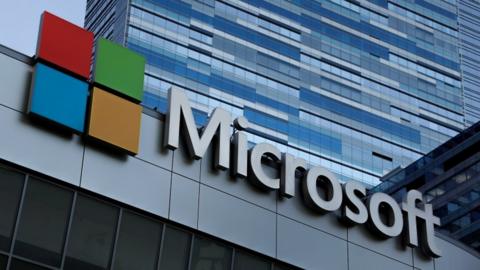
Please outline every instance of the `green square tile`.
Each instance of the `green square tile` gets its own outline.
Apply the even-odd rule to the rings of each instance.
[[[143,87],[145,64],[145,58],[137,53],[110,41],[105,39],[98,39],[96,48],[95,57],[94,82],[99,84],[133,99],[138,102],[142,102],[143,92]]]

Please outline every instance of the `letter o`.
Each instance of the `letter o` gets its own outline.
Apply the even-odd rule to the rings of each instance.
[[[342,189],[341,185],[334,175],[325,169],[319,166],[317,166],[310,169],[307,173],[305,177],[302,182],[302,189],[304,196],[306,204],[313,209],[322,212],[336,211],[341,205],[342,201]],[[318,181],[326,182],[327,186],[326,191],[326,199],[323,199],[318,192],[317,187]]]
[[[384,193],[374,193],[368,200],[368,205],[370,216],[370,221],[372,229],[373,229],[383,237],[395,237],[401,234],[403,227],[403,221],[402,212],[397,202],[390,196]],[[380,207],[382,203],[388,205],[391,211],[390,220],[390,225],[383,222],[380,216]]]

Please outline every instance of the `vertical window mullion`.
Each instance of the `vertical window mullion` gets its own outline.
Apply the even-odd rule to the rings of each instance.
[[[160,269],[161,265],[162,254],[164,246],[164,241],[166,230],[166,224],[162,224],[162,229],[161,240],[158,254],[157,265],[157,270],[162,270]]]
[[[74,217],[75,208],[77,197],[78,192],[74,192],[72,203],[70,211],[70,215],[67,229],[64,246],[62,252],[62,259],[60,269],[63,269],[66,257],[67,249],[69,240],[70,232],[72,225]]]
[[[232,251],[231,261],[231,265],[230,269],[233,270],[234,270],[235,261],[236,249],[237,248],[233,248]]]
[[[18,209],[13,232],[10,246],[9,255],[6,267],[6,269],[9,269],[11,264],[16,238],[17,233],[19,225],[20,218],[26,192],[26,190],[29,178],[29,177],[28,173],[25,177],[21,195]]]
[[[119,236],[121,223],[122,222],[123,208],[120,208],[119,211],[117,222],[117,224],[114,241],[113,240],[113,245],[111,257],[110,262],[110,269],[113,270],[114,268],[115,256],[116,254],[117,244]]]
[[[76,206],[69,238],[69,244],[67,248],[64,268],[81,269],[87,268],[110,269],[112,252],[116,235],[115,229],[118,225],[118,220],[120,208],[79,193],[77,197]],[[84,240],[89,239],[89,241]]]
[[[190,248],[189,253],[189,257],[187,266],[187,270],[190,270],[191,268],[193,254],[194,246],[194,242],[195,236],[194,234],[190,234],[191,238]]]

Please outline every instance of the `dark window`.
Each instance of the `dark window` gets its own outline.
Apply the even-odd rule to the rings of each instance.
[[[229,270],[231,267],[232,252],[232,248],[227,247],[217,243],[217,242],[198,237],[196,237],[194,241],[191,270]]]
[[[185,270],[188,264],[190,247],[191,241],[191,236],[189,233],[176,229],[167,226],[165,229],[165,233],[163,241],[162,250],[161,260],[160,265],[160,269],[179,270]]]
[[[10,270],[47,270],[47,268],[42,267],[34,265],[34,264],[29,263],[19,260],[15,260],[14,258],[11,263]]]
[[[113,205],[53,183],[4,168],[0,166],[0,251],[0,270],[6,270],[9,257],[4,255],[13,249],[9,270],[37,270],[60,269],[64,258],[63,270],[101,270],[114,269],[119,270],[136,269],[201,270],[270,270],[273,262],[263,257],[203,236],[199,236],[193,231],[176,228],[126,209]],[[289,270],[298,269],[275,262],[273,270]],[[15,242],[12,247],[13,233]]]
[[[156,269],[158,255],[161,238],[161,233],[162,225],[147,218],[142,217],[132,213],[125,211],[122,216],[115,257],[114,268],[119,270],[138,269],[147,270],[151,269],[152,270]]]
[[[275,263],[274,268],[272,269],[277,270],[293,270],[294,268],[289,267],[279,264]]]
[[[3,256],[0,256],[0,270],[5,270],[6,268],[7,261],[7,257]]]
[[[30,178],[28,182],[18,229],[14,251],[15,254],[50,265],[56,266],[60,266],[65,239],[73,196],[72,192],[55,186],[51,184]]]
[[[247,253],[239,251],[235,253],[235,255],[234,270],[249,270],[253,269],[258,270],[270,270],[271,268],[271,264],[267,261],[257,256],[251,255]]]
[[[0,211],[1,215],[0,222],[0,249],[9,252],[11,243],[13,230],[17,215],[18,209],[23,187],[25,175],[9,170],[0,167]]]
[[[110,260],[118,216],[118,209],[100,202],[96,200],[82,196],[78,196],[74,212],[74,216],[67,251],[67,255],[64,269],[69,270],[93,270],[108,269],[110,264]]]
[[[273,270],[295,270],[299,268],[296,268],[282,264],[283,263],[275,263],[274,267],[273,265]]]
[[[372,155],[385,160],[392,162],[393,160],[392,158],[386,155],[381,154],[377,152],[373,151],[372,154]]]

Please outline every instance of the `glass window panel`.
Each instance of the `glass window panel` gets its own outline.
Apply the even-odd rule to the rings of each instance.
[[[271,266],[269,262],[263,259],[253,255],[243,252],[240,251],[235,253],[235,255],[234,270],[248,270],[252,269],[259,270],[270,270]]]
[[[6,269],[7,259],[9,259],[5,256],[0,256],[0,270],[4,270]]]
[[[65,236],[69,219],[73,193],[50,184],[34,178],[30,178],[28,182],[21,214],[15,246],[14,253],[21,256],[50,265],[56,266],[60,266],[64,244]]]
[[[47,268],[42,267],[29,263],[19,260],[14,260],[16,259],[12,260],[10,267],[10,270],[47,270]]]
[[[64,269],[69,270],[93,270],[108,269],[110,264],[110,260],[117,222],[118,216],[118,209],[90,198],[78,196],[74,212],[74,216],[72,224]]]
[[[159,252],[159,248],[161,239],[161,233],[162,225],[147,218],[142,217],[129,212],[125,211],[122,217],[118,239],[115,258],[114,269],[122,270],[135,269],[142,269],[147,270],[152,269],[156,269],[157,260]]]
[[[10,249],[11,239],[17,214],[25,176],[22,174],[0,167],[0,211],[1,215],[0,222],[0,250],[9,251]]]
[[[206,239],[202,238],[196,237],[194,243],[192,258],[191,270],[229,270],[231,267],[232,249],[219,244],[211,240]]]
[[[163,240],[162,253],[161,258],[160,269],[179,270],[185,270],[188,264],[190,247],[191,240],[191,236],[189,233],[166,226],[165,230],[165,234]]]
[[[275,263],[274,268],[272,269],[277,270],[294,270],[294,268],[285,266],[286,265],[280,265],[282,264]]]

